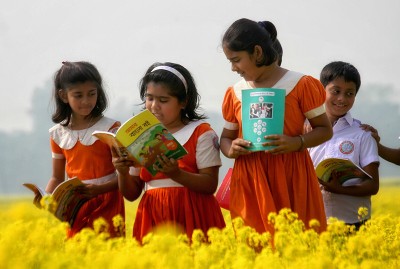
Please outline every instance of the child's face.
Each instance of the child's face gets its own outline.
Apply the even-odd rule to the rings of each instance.
[[[237,73],[247,81],[252,81],[256,80],[259,75],[259,71],[257,66],[256,65],[255,56],[254,58],[252,54],[251,56],[247,51],[233,51],[229,49],[225,46],[223,46],[223,50],[227,59],[230,61],[231,65],[231,69],[232,71]]]
[[[69,104],[71,108],[74,115],[83,117],[89,115],[96,105],[98,96],[97,92],[97,88],[95,83],[90,81],[85,82],[74,85],[67,89],[61,89],[59,92],[61,98],[64,102]]]
[[[178,98],[169,94],[170,91],[168,87],[161,83],[151,82],[147,84],[146,98],[145,103],[146,108],[152,112],[168,130],[173,131],[175,127],[181,127],[183,123],[182,124],[181,117],[181,111],[185,104],[179,103]]]
[[[332,81],[325,87],[326,93],[326,97],[325,106],[327,115],[336,119],[341,117],[345,115],[352,107],[355,101],[356,93],[356,84],[353,82],[347,82],[342,78],[337,78]]]

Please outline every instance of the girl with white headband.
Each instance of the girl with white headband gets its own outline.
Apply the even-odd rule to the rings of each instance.
[[[133,231],[133,235],[140,243],[146,234],[152,231],[155,227],[165,224],[172,224],[173,228],[185,232],[190,239],[194,229],[201,229],[206,234],[209,228],[213,227],[222,228],[226,226],[218,203],[213,194],[217,188],[219,168],[221,163],[217,133],[204,120],[206,116],[198,113],[200,97],[190,72],[181,65],[167,62],[153,64],[146,72],[140,83],[140,96],[144,102],[145,108],[151,111],[186,149],[188,154],[180,160],[169,159],[164,156],[158,156],[162,165],[159,169],[159,173],[153,176],[144,169],[135,168],[133,163],[125,158],[114,158],[114,165],[118,171],[119,188],[127,200],[132,201],[136,199],[144,192],[137,210]]]

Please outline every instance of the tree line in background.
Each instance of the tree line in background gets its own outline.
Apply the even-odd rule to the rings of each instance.
[[[51,117],[52,108],[50,107],[51,91],[51,83],[47,83],[43,88],[35,89],[32,99],[32,105],[29,113],[33,121],[32,131],[17,131],[12,133],[0,132],[0,145],[1,149],[0,160],[0,195],[9,194],[19,194],[28,192],[21,184],[25,182],[33,182],[40,186],[45,186],[51,174],[51,156],[48,129],[52,126]],[[400,127],[399,123],[400,115],[400,105],[390,101],[394,91],[392,86],[378,85],[367,85],[362,87],[356,99],[356,103],[351,112],[354,117],[377,128],[380,134],[383,144],[394,147],[400,147]],[[118,105],[118,111],[111,110],[115,107],[110,102],[110,108],[106,111],[105,115],[119,120],[123,122],[132,115],[132,104]],[[220,134],[223,124],[222,116],[220,111],[204,111],[216,132]],[[381,159],[380,178],[399,176],[399,168]],[[223,166],[220,171],[220,178],[222,179],[227,170],[232,164],[231,160],[223,158]],[[141,107],[136,107],[137,112]]]

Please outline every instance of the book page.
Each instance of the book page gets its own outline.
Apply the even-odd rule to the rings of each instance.
[[[71,226],[77,213],[84,202],[85,202],[89,199],[81,195],[76,189],[80,187],[85,185],[77,178],[72,178],[74,179],[67,180],[57,186],[52,195],[53,200],[57,203],[57,206],[55,212],[53,212],[56,217],[62,221],[69,222]]]
[[[342,183],[352,178],[365,178],[363,177],[373,178],[369,174],[360,167],[348,159],[334,158],[328,158],[319,163],[317,167],[316,166],[316,171],[317,177],[323,181],[328,182],[331,178],[332,171],[336,171],[340,181]]]
[[[24,186],[33,192],[35,196],[34,195],[33,203],[36,207],[41,208],[42,208],[42,205],[40,203],[41,199],[46,195],[49,195],[45,190],[41,188],[34,184],[30,183],[24,183],[23,186]]]
[[[38,194],[43,197],[44,196],[48,193],[43,189],[34,184],[30,183],[24,183],[23,186],[27,187],[29,189],[34,192],[35,195],[39,195]]]
[[[91,134],[96,137],[104,143],[110,146],[110,148],[115,148],[117,151],[119,156],[122,157],[127,157],[130,155],[129,154],[126,149],[117,139],[113,133],[102,131],[95,131]]]

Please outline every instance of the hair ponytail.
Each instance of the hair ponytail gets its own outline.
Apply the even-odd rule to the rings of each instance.
[[[267,31],[270,35],[270,37],[273,44],[276,41],[277,37],[277,31],[275,26],[272,22],[268,21],[259,21],[258,24]]]

